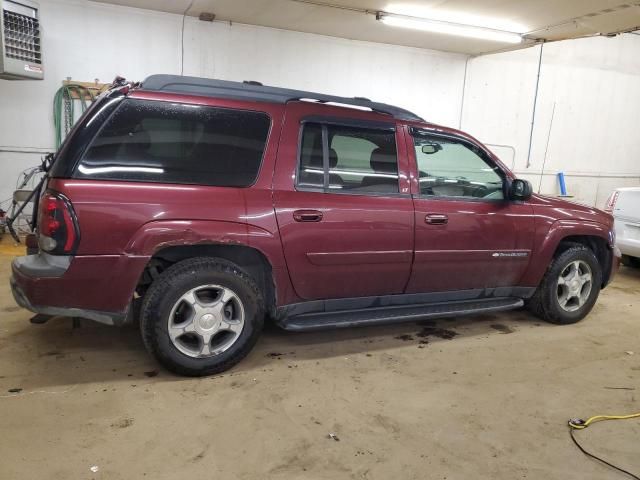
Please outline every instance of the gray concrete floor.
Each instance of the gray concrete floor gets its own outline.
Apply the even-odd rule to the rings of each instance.
[[[614,479],[623,477],[583,456],[570,441],[566,425],[570,417],[639,411],[640,335],[640,271],[623,268],[614,283],[604,291],[592,314],[576,326],[559,327],[545,324],[523,311],[438,321],[436,332],[418,324],[292,335],[269,327],[250,356],[228,373],[211,378],[191,379],[177,377],[160,368],[145,352],[135,328],[117,329],[86,322],[77,330],[72,330],[70,319],[57,319],[39,327],[29,324],[30,313],[15,306],[7,285],[11,252],[5,249],[0,252],[0,479],[137,479],[214,478],[237,479],[559,479]],[[600,423],[578,434],[586,447],[635,472],[640,472],[640,420]],[[333,432],[340,441],[327,437]]]

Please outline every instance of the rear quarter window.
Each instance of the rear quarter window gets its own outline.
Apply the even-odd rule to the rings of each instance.
[[[270,127],[270,119],[267,113],[223,108],[145,100],[127,99],[112,115],[91,143],[74,173],[75,178],[90,179],[121,180],[218,186],[245,187],[254,183],[258,175]]]

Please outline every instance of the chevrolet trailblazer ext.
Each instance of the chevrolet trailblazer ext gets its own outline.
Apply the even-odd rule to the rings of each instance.
[[[80,120],[56,154],[39,202],[37,236],[40,253],[14,259],[11,285],[18,304],[39,314],[77,316],[116,326],[134,319],[137,310],[145,347],[170,370],[184,375],[204,375],[229,369],[252,350],[267,316],[287,330],[304,330],[374,324],[529,307],[537,316],[556,324],[572,324],[586,316],[615,272],[619,261],[611,215],[596,209],[533,194],[529,183],[515,177],[484,145],[463,132],[430,124],[409,111],[361,98],[346,98],[264,86],[254,82],[241,83],[155,74],[139,84],[120,84],[101,96]]]

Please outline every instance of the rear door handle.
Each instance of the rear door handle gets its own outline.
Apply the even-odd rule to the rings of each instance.
[[[448,223],[448,216],[443,214],[427,214],[425,217],[425,221],[427,224],[434,225],[443,225]]]
[[[293,217],[295,221],[300,222],[320,222],[323,218],[323,212],[316,210],[297,210],[293,212]]]

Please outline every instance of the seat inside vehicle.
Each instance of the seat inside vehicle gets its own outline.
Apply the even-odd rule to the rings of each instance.
[[[398,174],[396,156],[394,153],[387,153],[381,148],[377,148],[371,152],[370,165],[373,173],[363,177],[360,190],[390,193],[398,193]]]
[[[323,175],[323,158],[321,150],[313,150],[308,167],[302,170],[300,177],[300,183],[312,185],[323,185],[324,180]],[[344,182],[341,176],[335,173],[329,173],[329,182],[330,186],[338,186],[339,189],[344,183]],[[338,159],[336,151],[332,147],[329,151],[329,168],[334,170],[337,165]]]

